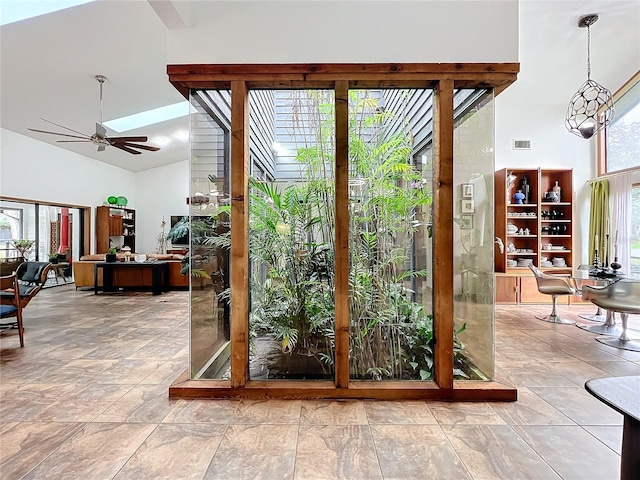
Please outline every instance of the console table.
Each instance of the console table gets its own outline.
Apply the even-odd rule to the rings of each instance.
[[[150,286],[143,281],[144,270],[151,269],[151,288],[153,295],[160,295],[163,291],[167,291],[169,284],[168,280],[169,276],[169,262],[163,261],[157,261],[153,262],[147,261],[145,262],[99,262],[94,264],[94,293],[96,296],[101,288],[104,292],[115,291],[118,286],[114,284],[114,272],[117,270],[133,274],[137,268],[141,272],[139,285],[126,285],[127,288],[146,290]],[[98,276],[99,269],[103,270],[102,281],[103,285],[99,287]]]
[[[637,479],[640,471],[640,376],[624,376],[622,377],[612,377],[593,379],[586,382],[585,389],[592,395],[624,416],[621,462],[621,480],[632,480]]]

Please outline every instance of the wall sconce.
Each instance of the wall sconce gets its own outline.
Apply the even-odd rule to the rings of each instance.
[[[587,80],[573,96],[569,103],[566,116],[565,125],[570,132],[582,138],[589,139],[597,132],[609,125],[614,115],[614,108],[612,96],[609,90],[591,79],[590,48],[590,26],[598,20],[598,15],[591,14],[580,17],[577,25],[581,28],[587,28]]]

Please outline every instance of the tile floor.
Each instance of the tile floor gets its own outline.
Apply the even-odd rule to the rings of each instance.
[[[574,326],[552,325],[533,319],[533,312],[548,313],[549,306],[497,307],[496,343],[497,379],[519,387],[518,403],[444,403],[440,402],[168,400],[168,384],[187,367],[187,292],[173,292],[155,297],[148,294],[98,295],[63,286],[41,291],[25,312],[26,347],[20,350],[15,330],[0,333],[0,478],[5,479],[253,479],[510,479],[618,479],[622,417],[589,395],[583,388],[584,381],[593,377],[640,374],[640,353],[619,351],[596,342],[593,335]],[[559,308],[573,318],[579,313],[594,313],[591,305]]]

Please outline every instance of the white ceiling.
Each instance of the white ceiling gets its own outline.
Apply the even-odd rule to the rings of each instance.
[[[108,79],[103,88],[104,121],[179,102],[184,99],[167,80],[166,69],[167,28],[147,1],[116,1],[101,0],[7,25],[1,27],[1,71],[0,124],[3,128],[136,172],[183,160],[189,158],[188,138],[163,145],[159,152],[144,152],[140,155],[133,155],[112,147],[103,152],[97,152],[97,147],[90,143],[55,143],[61,137],[32,132],[28,128],[60,132],[65,131],[40,120],[43,118],[90,135],[95,132],[95,123],[100,121],[99,85],[94,78],[96,74],[105,75]],[[180,130],[189,131],[187,116],[130,131],[125,135],[145,135],[149,137],[148,144],[160,146],[160,137],[171,138]],[[108,132],[112,137],[126,134]]]
[[[169,84],[166,73],[167,55],[167,27],[147,1],[98,0],[94,2],[0,27],[0,126],[7,129],[131,171],[136,172],[189,159],[188,141],[173,138],[180,131],[189,131],[188,118],[184,117],[131,131],[125,135],[146,135],[152,145],[162,146],[161,151],[132,155],[112,147],[97,153],[95,145],[88,143],[56,143],[59,137],[32,132],[28,128],[65,132],[41,120],[46,119],[84,133],[92,134],[99,119],[99,88],[94,75],[101,74],[109,78],[104,87],[104,121],[182,101],[183,97]],[[637,0],[558,1],[522,0],[520,11],[520,56],[522,64],[518,87],[557,86],[557,82],[567,83],[570,92],[577,88],[585,76],[584,70],[566,74],[567,63],[586,62],[586,31],[577,27],[577,17],[589,13],[599,13],[602,19],[592,27],[593,77],[607,86],[598,50],[597,40],[624,35],[637,42],[640,10]],[[564,54],[565,45],[567,51],[584,52],[568,60]],[[620,31],[620,23],[633,26],[631,31]],[[615,65],[615,58],[607,57],[608,66]],[[546,67],[538,72],[538,62],[543,62]],[[216,2],[208,2],[214,15]],[[173,2],[182,9],[186,2]],[[171,24],[170,16],[164,15],[165,22]],[[150,1],[157,6],[167,2]],[[175,139],[165,145],[164,140]],[[555,35],[544,34],[553,30]]]

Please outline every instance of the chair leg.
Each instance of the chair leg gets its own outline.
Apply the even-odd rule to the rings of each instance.
[[[619,338],[603,337],[598,337],[596,340],[606,345],[621,349],[640,352],[640,342],[636,339],[630,339],[627,332],[628,320],[628,313],[621,313],[622,331]]]
[[[17,315],[17,323],[20,342],[20,346],[24,348],[24,329],[21,309],[19,307]]]
[[[537,319],[552,323],[563,324],[575,324],[575,321],[569,320],[562,317],[557,314],[557,294],[552,294],[552,301],[553,305],[551,314],[547,316],[535,316]]]

